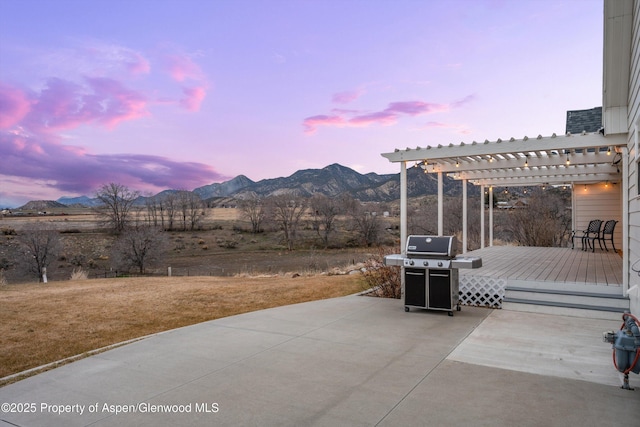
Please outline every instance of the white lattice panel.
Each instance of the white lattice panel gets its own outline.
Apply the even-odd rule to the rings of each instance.
[[[459,281],[460,301],[462,305],[475,306],[482,306],[494,308],[502,308],[502,302],[505,296],[506,280],[489,277],[473,275],[461,275]]]

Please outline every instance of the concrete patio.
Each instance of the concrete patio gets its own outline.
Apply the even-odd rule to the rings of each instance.
[[[0,403],[16,403],[2,408],[0,426],[207,426],[392,426],[459,425],[490,426],[638,425],[640,418],[640,391],[621,390],[621,379],[611,362],[611,346],[601,341],[602,331],[620,328],[620,322],[467,307],[450,318],[445,312],[415,310],[405,314],[402,301],[359,296],[351,296],[265,310],[217,320],[163,333],[57,368],[0,389]],[[640,389],[639,376],[631,374],[631,385]],[[33,404],[28,414],[20,404]]]

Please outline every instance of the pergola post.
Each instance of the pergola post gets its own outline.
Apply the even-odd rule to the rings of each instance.
[[[485,186],[483,183],[480,188],[480,219],[481,227],[480,234],[481,232],[480,239],[480,247],[482,250],[485,246],[485,219],[484,198]]]
[[[438,180],[438,235],[441,236],[444,234],[443,219],[444,214],[443,211],[443,176],[442,172],[437,172]]]
[[[407,171],[406,162],[403,161],[399,163],[401,167],[400,176],[400,250],[402,257],[406,256],[407,225]],[[404,299],[405,293],[405,288],[404,267],[402,267],[403,274],[400,275],[401,279],[401,298]]]
[[[401,167],[400,176],[400,249],[402,256],[406,255],[405,251],[407,236],[407,171],[406,162],[403,161],[399,163]]]
[[[463,224],[462,235],[462,253],[466,253],[468,245],[467,244],[467,233],[468,229],[467,212],[467,179],[462,179],[462,190],[463,194],[462,207],[463,212],[462,213],[462,220]]]
[[[489,246],[492,247],[493,245],[493,186],[489,186]]]

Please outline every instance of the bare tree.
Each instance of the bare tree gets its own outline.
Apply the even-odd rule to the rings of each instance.
[[[132,191],[124,185],[115,183],[110,183],[102,186],[95,195],[100,202],[99,206],[95,208],[95,212],[102,218],[104,223],[113,230],[114,233],[119,234],[125,229],[129,222],[133,204],[140,194],[136,191]]]
[[[437,234],[438,219],[437,206],[437,198],[428,196],[425,198],[421,199],[417,205],[409,205],[407,212],[408,230],[410,234],[418,234],[433,235]]]
[[[380,234],[382,229],[382,224],[376,212],[365,208],[360,202],[352,198],[346,197],[343,202],[347,208],[347,211],[352,223],[353,227],[359,234],[363,243],[368,246],[371,246],[378,243],[380,238]]]
[[[195,193],[188,191],[180,191],[176,193],[178,204],[178,210],[182,224],[182,228],[184,231],[189,230],[195,230],[203,215],[204,211],[204,204],[201,199],[200,196]]]
[[[265,219],[266,212],[264,200],[255,194],[250,197],[239,201],[238,204],[240,210],[243,217],[247,218],[250,222],[252,227],[252,231],[254,234],[262,231],[262,224]]]
[[[443,208],[444,212],[443,225],[445,235],[451,235],[462,234],[463,224],[463,203],[461,197],[452,197],[445,199]],[[480,236],[481,232],[480,221],[480,216],[478,212],[478,204],[474,199],[472,203],[467,203],[467,243],[470,249],[476,249],[480,247]]]
[[[24,229],[18,237],[25,251],[25,256],[22,260],[27,271],[36,275],[41,283],[43,280],[43,276],[47,268],[52,261],[56,259],[62,248],[62,245],[59,234],[56,230],[47,229],[43,223],[37,222]]]
[[[297,236],[297,232],[302,216],[306,210],[307,206],[307,200],[298,196],[286,194],[272,196],[268,198],[268,206],[269,216],[279,227],[283,231],[284,240],[288,250],[293,250],[294,243]]]
[[[561,246],[566,242],[571,226],[571,216],[567,208],[568,201],[558,191],[545,191],[539,190],[527,199],[527,206],[519,209],[514,209],[508,213],[507,224],[513,235],[515,241],[524,246],[538,246],[542,247]]]
[[[155,196],[149,195],[145,200],[146,213],[147,219],[147,223],[152,226],[164,228],[164,222],[161,198],[160,196]]]
[[[313,196],[310,201],[310,206],[313,213],[313,224],[314,228],[323,241],[326,249],[329,245],[329,237],[332,231],[334,231],[334,223],[335,219],[342,211],[342,204],[338,199],[319,194]]]
[[[155,227],[145,226],[132,227],[127,228],[126,232],[121,234],[113,245],[111,252],[111,258],[116,268],[128,270],[134,268],[141,274],[146,273],[146,268],[157,263],[161,262],[166,254],[168,246],[168,240],[165,234],[159,229]]]
[[[162,198],[161,203],[163,207],[163,212],[166,217],[166,228],[162,228],[170,231],[174,229],[174,223],[178,214],[179,208],[178,198],[174,192],[169,192]]]

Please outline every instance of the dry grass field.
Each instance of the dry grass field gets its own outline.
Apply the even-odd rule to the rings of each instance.
[[[338,243],[334,248],[324,249],[316,233],[307,227],[299,232],[301,239],[295,251],[287,251],[283,245],[280,230],[254,234],[250,232],[250,224],[242,220],[236,208],[208,208],[200,229],[193,231],[167,231],[169,248],[162,261],[146,267],[147,274],[157,276],[167,275],[167,269],[171,267],[173,276],[231,276],[244,273],[251,274],[324,271],[362,262],[369,258],[370,248],[356,247],[344,244],[344,240],[352,238],[352,234],[342,229],[331,237]],[[20,243],[20,234],[37,222],[46,224],[48,228],[59,231],[62,250],[58,257],[48,266],[47,273],[49,281],[69,280],[74,269],[81,265],[89,278],[114,277],[111,250],[116,237],[101,227],[98,220],[90,209],[77,209],[50,213],[46,215],[31,215],[0,217],[0,269],[5,266],[4,277],[9,284],[37,282],[37,278],[18,265],[23,252]],[[3,229],[12,231],[3,236]]]
[[[155,333],[241,313],[273,307],[352,294],[363,290],[364,284],[360,275],[327,276],[319,275],[304,277],[181,277],[104,279],[60,282],[28,285],[8,285],[0,288],[0,378],[49,363],[114,344]]]

